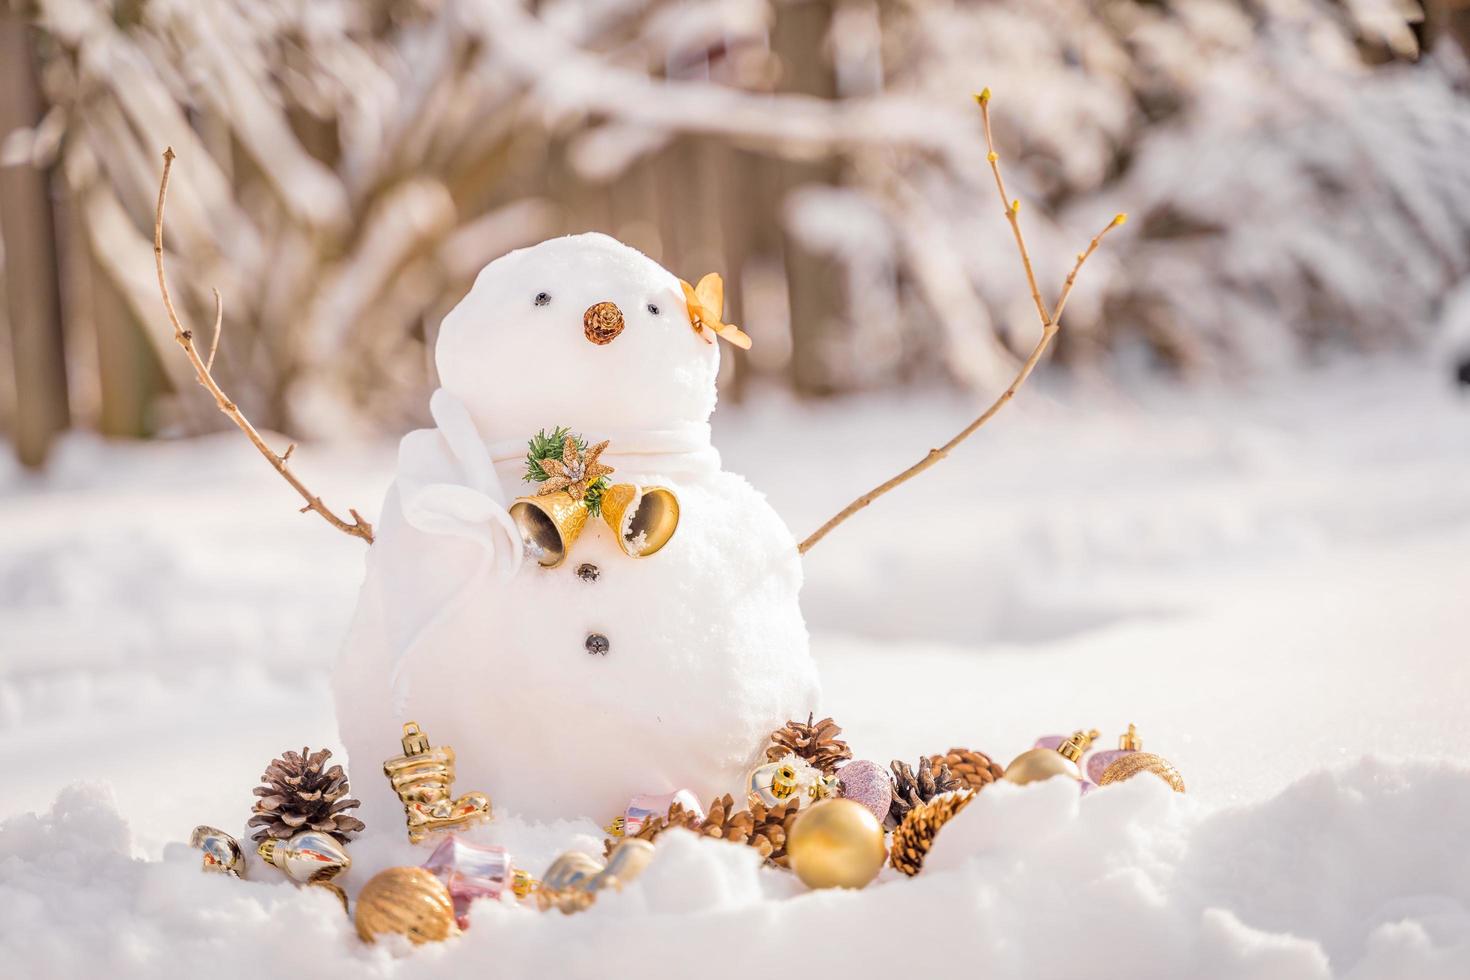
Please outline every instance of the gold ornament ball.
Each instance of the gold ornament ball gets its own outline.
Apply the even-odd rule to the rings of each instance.
[[[355,915],[356,930],[365,942],[372,943],[377,935],[388,933],[404,935],[416,944],[433,941],[442,941],[457,931],[453,902],[446,886],[432,873],[420,867],[393,867],[380,872],[367,882],[359,894]]]
[[[1002,778],[1009,782],[1021,785],[1042,781],[1057,776],[1065,776],[1075,781],[1079,780],[1080,776],[1075,764],[1055,750],[1044,748],[1033,748],[1016,757],[1006,769]]]
[[[1149,773],[1163,780],[1176,792],[1185,794],[1186,788],[1182,777],[1175,767],[1165,759],[1152,753],[1134,751],[1121,756],[1110,764],[1098,779],[1099,786],[1125,781],[1141,773]]]
[[[787,849],[791,867],[801,881],[811,888],[862,888],[877,876],[887,858],[882,825],[869,809],[851,800],[836,798],[819,801],[805,809],[793,824],[787,839]]]

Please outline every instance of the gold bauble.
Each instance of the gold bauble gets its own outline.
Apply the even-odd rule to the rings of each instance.
[[[457,932],[453,903],[448,889],[434,874],[421,867],[393,867],[380,872],[367,882],[358,895],[355,917],[357,932],[365,942],[372,943],[377,935],[389,933],[404,935],[416,944],[442,940]]]
[[[1018,756],[1008,765],[1002,778],[1009,782],[1022,785],[1045,780],[1058,776],[1064,776],[1074,781],[1080,780],[1079,772],[1075,764],[1058,752],[1048,748],[1034,748],[1024,752]]]
[[[805,885],[811,888],[845,887],[862,888],[877,876],[887,858],[882,825],[869,809],[851,800],[837,798],[819,801],[804,809],[793,824],[787,838],[787,850],[791,868]]]
[[[1099,786],[1128,780],[1140,773],[1150,773],[1165,781],[1175,792],[1185,793],[1185,785],[1181,775],[1174,766],[1165,759],[1152,753],[1133,751],[1120,757],[1108,765],[1098,780]]]

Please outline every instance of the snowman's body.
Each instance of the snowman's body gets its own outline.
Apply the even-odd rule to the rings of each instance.
[[[402,820],[396,801],[373,771],[398,749],[402,722],[416,719],[435,743],[456,748],[459,790],[484,790],[499,808],[537,819],[617,815],[631,795],[688,788],[704,799],[736,790],[770,730],[817,707],[817,682],[798,601],[802,573],[792,535],[762,497],[737,475],[725,472],[708,440],[719,348],[692,330],[679,282],[654,262],[604,235],[584,235],[550,241],[497,259],[445,321],[435,350],[443,389],[434,397],[437,427],[405,437],[397,479],[385,503],[352,630],[334,679],[339,723],[367,820]],[[600,460],[614,467],[612,482],[667,487],[679,497],[680,525],[665,548],[641,560],[622,553],[608,525],[591,519],[561,566],[547,569],[520,555],[520,541],[507,531],[506,505],[536,488],[522,481],[526,441],[538,431],[562,425],[608,447]],[[610,301],[621,310],[625,327],[610,342],[594,343],[583,332],[584,311]]]

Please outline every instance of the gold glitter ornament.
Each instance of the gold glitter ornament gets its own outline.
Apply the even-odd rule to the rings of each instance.
[[[446,886],[431,872],[419,867],[393,867],[380,872],[367,882],[358,895],[354,920],[358,934],[365,942],[372,943],[378,935],[389,934],[403,935],[416,944],[443,940],[458,932],[452,899]]]
[[[432,747],[427,737],[414,721],[403,725],[402,745],[403,754],[385,761],[382,769],[404,806],[410,843],[420,843],[429,833],[462,827],[492,818],[492,806],[489,797],[481,792],[470,792],[453,799],[452,786],[455,776],[455,755],[452,746]]]
[[[1186,793],[1184,781],[1181,775],[1174,766],[1165,759],[1155,754],[1139,751],[1131,751],[1112,762],[1104,771],[1098,781],[1099,786],[1125,781],[1141,773],[1151,773],[1166,782],[1175,792]]]
[[[564,439],[561,459],[543,458],[538,461],[541,469],[548,477],[542,481],[537,491],[537,496],[544,496],[563,491],[575,500],[585,500],[588,490],[601,478],[614,472],[614,468],[598,461],[610,443],[607,439],[584,450],[580,448],[576,437],[569,435]]]
[[[676,495],[665,487],[644,487],[623,483],[613,485],[603,493],[600,509],[601,518],[613,532],[619,547],[625,554],[635,558],[648,557],[663,548],[674,535],[680,519],[680,508]]]
[[[1002,778],[1009,782],[1022,785],[1062,776],[1081,782],[1081,775],[1078,763],[1092,742],[1100,733],[1095,729],[1088,732],[1076,731],[1055,750],[1047,748],[1034,748],[1020,754],[1008,765]]]
[[[803,810],[791,827],[786,844],[791,868],[802,882],[812,889],[835,887],[862,888],[877,876],[887,858],[882,825],[869,809],[856,802],[840,798],[820,801]]]

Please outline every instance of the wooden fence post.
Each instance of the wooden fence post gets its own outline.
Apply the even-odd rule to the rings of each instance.
[[[58,259],[49,173],[25,163],[0,167],[0,235],[3,239],[6,289],[16,401],[13,436],[18,457],[28,468],[41,466],[56,435],[68,427],[70,418],[61,312]],[[0,12],[0,141],[14,129],[36,125],[44,110],[27,25],[17,14]]]

